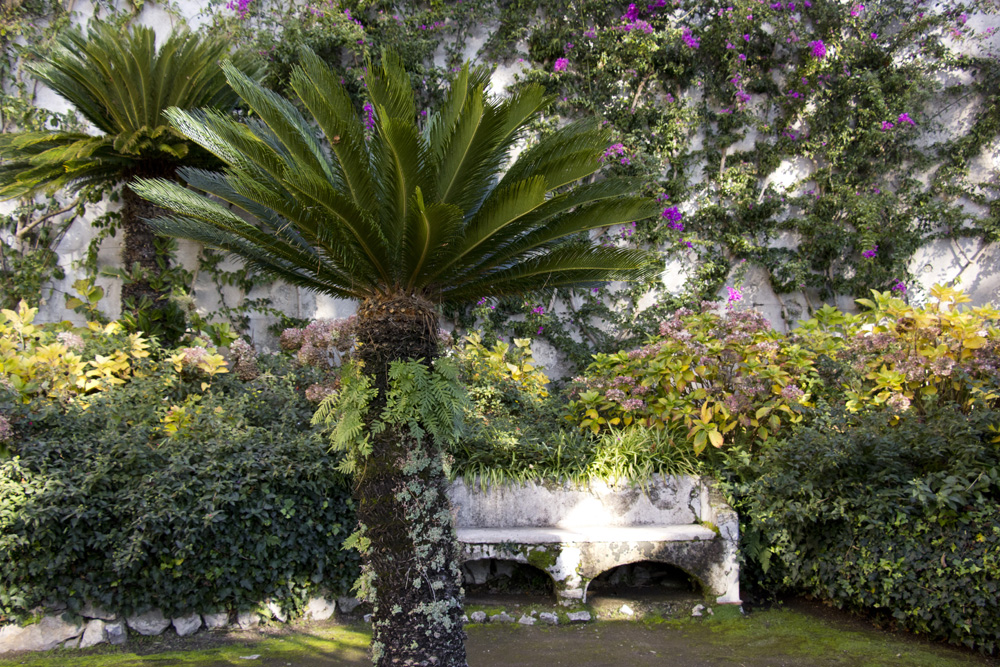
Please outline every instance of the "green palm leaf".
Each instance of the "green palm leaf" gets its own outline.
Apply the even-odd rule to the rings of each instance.
[[[311,118],[298,112],[295,106],[231,67],[224,67],[227,78],[261,120],[241,123],[217,113],[171,111],[168,115],[178,132],[227,164],[224,175],[192,170],[181,172],[193,185],[243,211],[236,225],[232,213],[213,215],[214,208],[197,206],[175,192],[144,182],[138,189],[151,201],[175,213],[153,223],[160,232],[178,236],[192,235],[195,223],[216,229],[197,231],[197,240],[217,239],[220,248],[245,257],[257,267],[325,293],[372,297],[403,293],[450,301],[528,291],[544,286],[581,284],[646,275],[656,268],[645,251],[600,247],[581,238],[581,233],[599,227],[638,220],[656,214],[656,202],[628,195],[634,186],[626,180],[599,181],[562,192],[565,186],[597,172],[609,135],[596,121],[575,122],[549,135],[521,155],[504,174],[509,148],[551,101],[538,86],[529,87],[516,96],[498,100],[486,96],[487,71],[466,66],[457,75],[441,110],[432,115],[424,131],[419,132],[409,78],[396,57],[385,53],[381,63],[370,64],[368,83],[376,126],[366,134],[359,102],[352,102],[333,74],[308,50],[292,74],[292,86]],[[268,238],[273,239],[275,258],[267,264]],[[249,243],[261,244],[252,254],[245,250]]]

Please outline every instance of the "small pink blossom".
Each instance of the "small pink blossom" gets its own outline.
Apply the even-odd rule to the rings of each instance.
[[[564,71],[567,67],[569,63],[568,59],[564,58],[560,58],[555,61],[553,68],[554,72],[559,72]]]

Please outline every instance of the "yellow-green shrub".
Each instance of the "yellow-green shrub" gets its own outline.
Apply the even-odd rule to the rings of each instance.
[[[37,308],[30,308],[22,300],[17,311],[3,309],[0,321],[0,373],[25,402],[37,396],[64,401],[74,396],[108,389],[113,386],[123,384],[133,375],[136,361],[149,357],[149,342],[138,334],[124,334],[120,325],[114,322],[104,325],[92,322],[85,328],[75,328],[68,323],[34,325]],[[94,335],[113,340],[117,347],[106,354],[96,353],[85,358],[86,341]]]

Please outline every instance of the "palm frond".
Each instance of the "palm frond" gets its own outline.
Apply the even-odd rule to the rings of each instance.
[[[367,88],[373,102],[379,109],[385,120],[400,120],[412,123],[416,113],[412,88],[409,77],[400,58],[395,52],[383,50],[380,61],[377,65],[368,60],[366,63],[368,71],[373,75],[367,78]]]
[[[439,263],[449,252],[448,246],[457,241],[462,230],[463,215],[462,210],[457,207],[441,202],[425,205],[422,191],[417,187],[410,208],[410,213],[403,240],[403,253],[400,272],[407,290],[412,291],[422,279],[428,269]]]
[[[357,207],[364,210],[374,208],[376,203],[363,126],[345,89],[316,55],[307,49],[301,53],[300,62],[291,74],[291,86],[318,123],[339,166],[338,178],[344,185],[344,190],[352,199]]]
[[[601,128],[595,119],[586,119],[569,124],[546,136],[537,144],[522,153],[506,173],[500,185],[520,180],[529,175],[552,173],[562,173],[575,160],[579,160],[594,172],[600,167],[600,158],[603,154],[610,136],[608,131]],[[565,177],[548,178],[554,190],[557,182],[565,182]]]
[[[35,77],[69,102],[100,134],[96,136],[62,133],[24,133],[5,145],[3,158],[10,163],[0,170],[0,197],[9,198],[67,186],[75,189],[95,182],[119,183],[135,172],[171,174],[179,164],[211,164],[210,156],[199,149],[192,153],[193,145],[171,127],[164,113],[167,106],[232,108],[239,99],[228,83],[217,61],[229,51],[229,43],[222,37],[204,37],[181,30],[175,31],[157,50],[154,30],[145,27],[121,28],[116,25],[94,22],[86,33],[73,28],[62,33],[51,50],[38,53],[38,62],[28,67]],[[233,56],[246,72],[258,72],[245,56]],[[38,144],[46,144],[44,155]]]
[[[483,66],[473,68],[467,62],[457,73],[449,86],[440,109],[429,116],[424,133],[427,139],[427,144],[435,159],[439,161],[445,156],[446,142],[453,132],[472,91],[479,89],[486,90],[490,82],[490,70]]]
[[[313,171],[324,173],[329,179],[332,175],[322,150],[311,129],[302,115],[288,100],[258,84],[231,63],[223,63],[223,70],[230,85],[270,129],[290,155],[294,157],[296,168],[306,167]]]
[[[602,284],[611,280],[638,280],[655,276],[662,268],[652,261],[650,253],[641,250],[598,246],[588,243],[573,244],[565,244],[548,252],[496,271],[483,272],[479,278],[457,286],[446,286],[441,289],[441,299],[450,302],[466,302],[486,296],[503,296],[521,294],[542,289],[569,286],[588,286]]]
[[[601,201],[586,207],[580,207],[568,213],[550,219],[543,225],[537,225],[529,232],[512,239],[507,243],[494,245],[479,263],[479,270],[491,270],[496,267],[510,265],[538,251],[548,251],[569,237],[595,229],[642,220],[656,214],[660,207],[655,200],[636,197],[620,197],[610,201]]]
[[[481,209],[472,221],[467,224],[462,237],[443,263],[431,271],[428,281],[433,282],[444,280],[456,272],[461,273],[465,271],[464,267],[474,266],[478,259],[488,254],[490,247],[507,239],[509,234],[516,234],[519,221],[544,204],[548,186],[542,177],[535,177],[506,187],[490,199],[490,205]]]

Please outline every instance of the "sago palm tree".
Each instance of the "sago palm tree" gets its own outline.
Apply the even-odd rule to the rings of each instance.
[[[34,77],[67,100],[94,129],[96,133],[51,131],[17,133],[0,136],[0,199],[10,199],[66,188],[74,191],[93,184],[118,185],[139,177],[174,178],[178,166],[218,166],[216,158],[176,131],[163,114],[169,107],[232,109],[240,99],[229,86],[219,66],[222,59],[229,57],[229,44],[221,38],[206,38],[184,31],[174,32],[157,50],[154,30],[138,26],[128,31],[109,24],[95,24],[86,34],[72,29],[60,37],[54,47],[29,68]],[[151,206],[125,186],[121,213],[122,261],[127,272],[138,266],[145,278],[125,282],[122,293],[123,303],[136,307],[143,303],[157,310],[166,307],[164,290],[152,287],[168,260],[156,252],[153,233],[144,220],[158,214]],[[238,66],[249,69],[249,61],[241,60]]]
[[[245,125],[219,112],[168,112],[177,129],[226,162],[224,174],[186,168],[180,173],[189,184],[213,197],[204,197],[164,180],[146,180],[134,186],[141,195],[175,214],[152,223],[160,233],[198,241],[228,252],[292,284],[334,296],[360,300],[357,324],[358,355],[380,392],[368,415],[377,414],[384,400],[389,364],[399,359],[433,359],[437,354],[437,305],[622,278],[653,270],[645,252],[591,243],[587,230],[646,218],[657,210],[653,201],[628,195],[633,186],[625,180],[610,180],[568,187],[598,170],[610,137],[595,121],[571,123],[524,150],[508,167],[509,151],[552,100],[536,85],[501,100],[487,95],[488,71],[464,67],[455,77],[441,109],[420,126],[409,78],[397,57],[384,53],[378,66],[369,63],[366,81],[371,104],[361,113],[335,76],[313,53],[305,51],[290,83],[310,118],[289,101],[255,83],[232,66],[223,65],[230,82],[254,113]],[[403,428],[372,435],[372,451],[355,476],[360,522],[370,543],[364,556],[366,572],[374,576],[373,656],[377,664],[465,665],[457,544],[448,507],[439,451]]]

